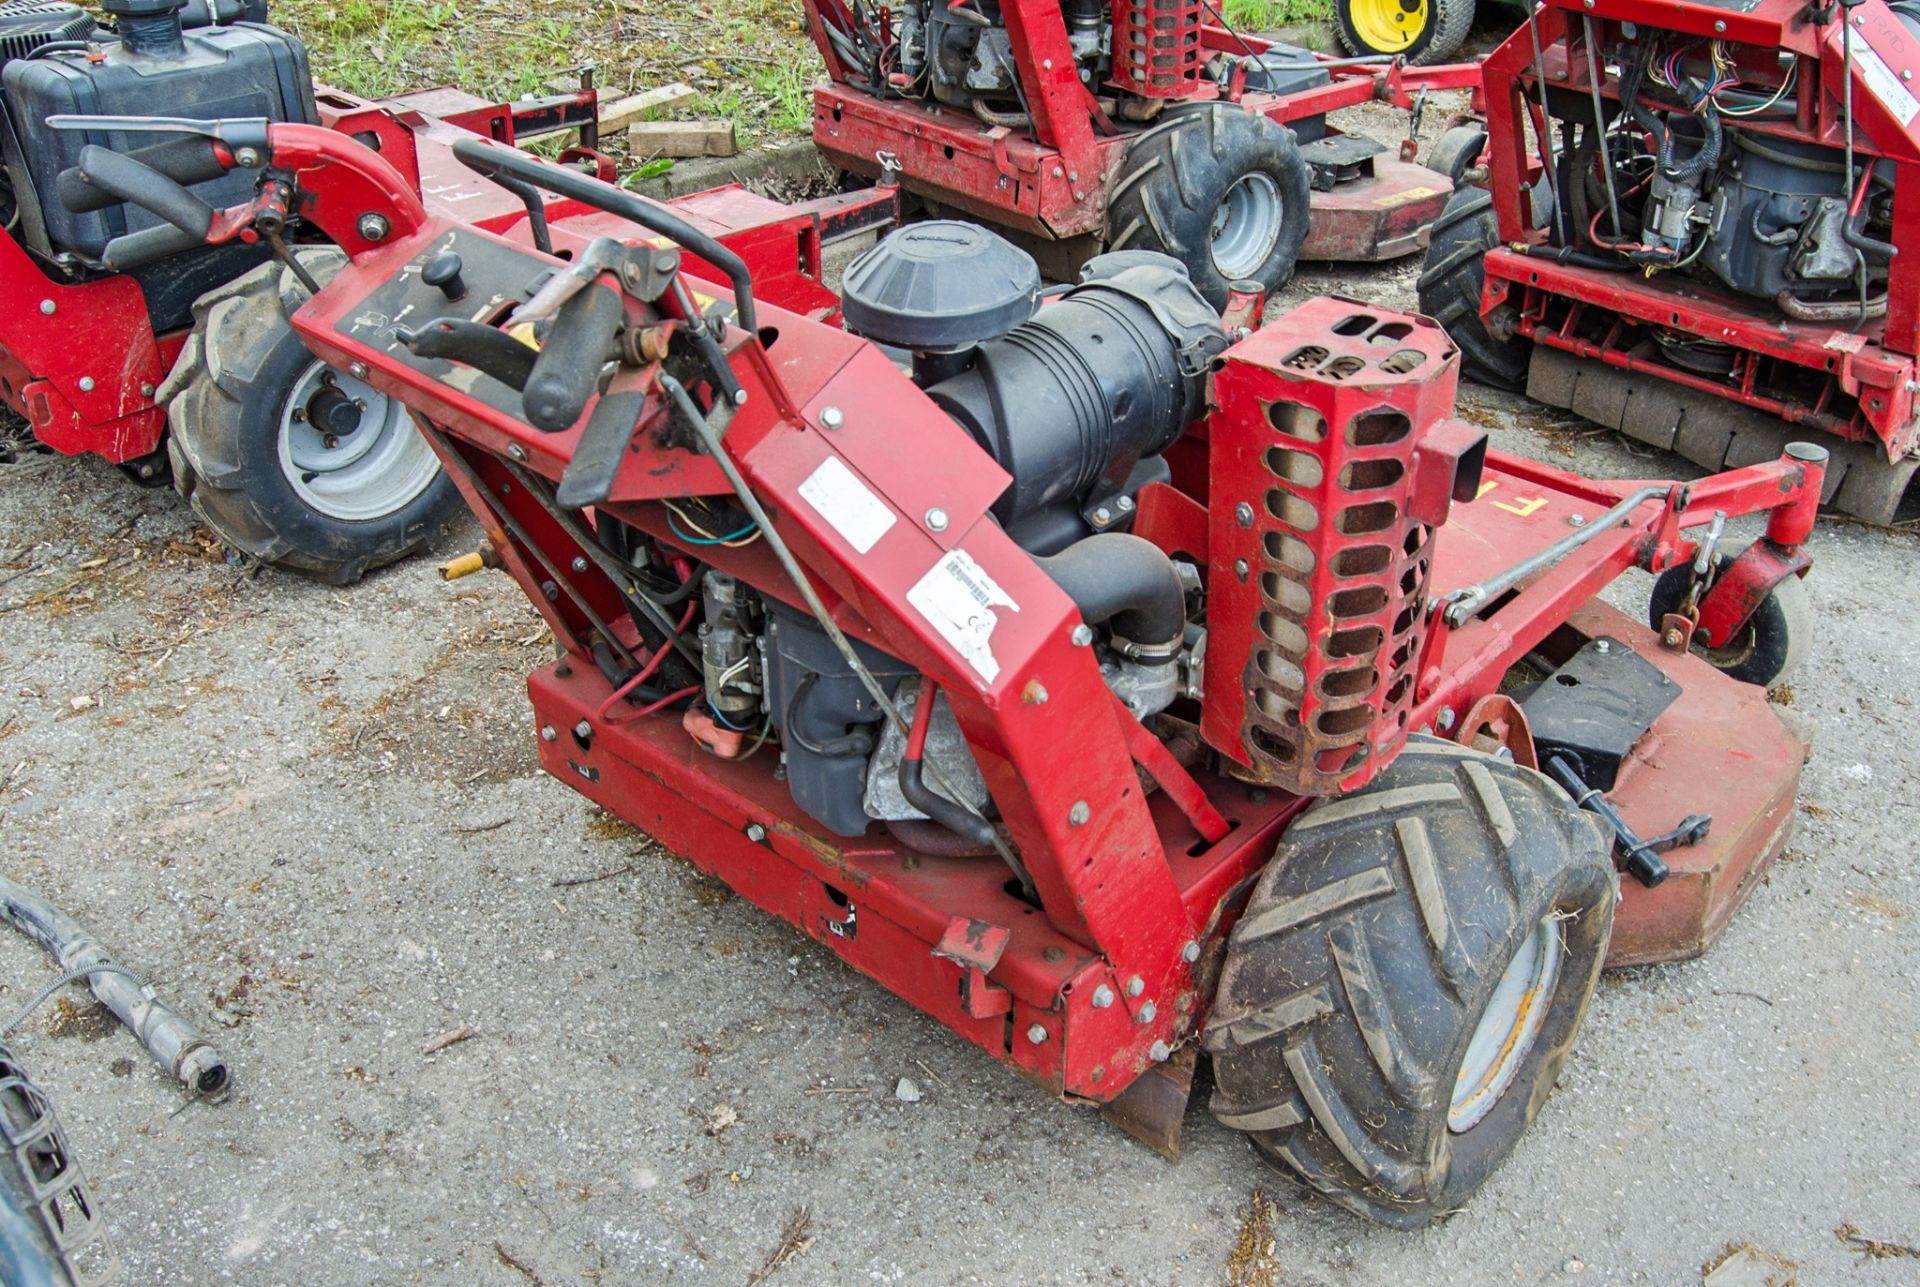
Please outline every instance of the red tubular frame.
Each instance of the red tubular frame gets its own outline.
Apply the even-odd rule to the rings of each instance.
[[[947,696],[1040,898],[1037,909],[1010,892],[1007,869],[994,860],[929,858],[885,836],[831,837],[799,810],[767,760],[727,760],[700,750],[673,714],[610,722],[600,716],[612,690],[590,658],[591,616],[623,622],[616,590],[532,494],[532,480],[556,481],[566,467],[580,430],[546,434],[413,366],[377,322],[364,322],[368,294],[438,251],[450,234],[516,244],[430,212],[416,233],[356,250],[352,262],[294,318],[310,347],[412,407],[514,576],[552,628],[564,656],[529,680],[544,767],[591,799],[646,830],[998,1058],[1066,1097],[1109,1101],[1199,1028],[1208,999],[1195,972],[1303,798],[1188,769],[1114,700],[1091,650],[1074,642],[1080,618],[1068,599],[987,514],[1007,475],[872,346],[762,301],[762,324],[780,333],[771,350],[735,329],[724,344],[748,398],[725,429],[724,446],[843,631],[905,660]],[[1777,512],[1776,532],[1792,536],[1819,494],[1818,462],[1786,459],[1687,485],[1678,483],[1463,627],[1430,629],[1412,722],[1443,729],[1603,586],[1629,564],[1663,568],[1694,551],[1686,532],[1714,510]],[[1434,579],[1440,590],[1482,578],[1565,530],[1565,512],[1605,509],[1634,486],[1591,481],[1512,457],[1492,457],[1485,489],[1437,534]],[[727,492],[713,460],[640,434],[601,511],[681,547],[654,498]],[[302,171],[312,218],[335,235],[364,209],[333,194],[368,191],[383,163],[303,127],[274,128],[274,161]],[[1001,593],[985,652],[962,648],[915,605],[914,588],[957,561]],[[1137,531],[1172,551],[1203,547],[1207,482],[1175,464],[1175,484],[1142,499]],[[888,517],[882,535],[856,545],[801,487],[828,460],[859,481]],[[779,598],[797,598],[762,543],[700,549],[699,557]],[[1797,765],[1781,734],[1743,726],[1746,747],[1777,747],[1765,785],[1790,796]],[[624,368],[611,389],[645,388],[650,372]],[[1143,793],[1138,764],[1164,789]],[[551,262],[521,246],[529,271]],[[1706,669],[1683,654],[1660,664]],[[1451,381],[1450,358],[1433,375]]]
[[[1484,72],[1492,190],[1501,244],[1489,252],[1482,313],[1511,309],[1514,329],[1534,342],[1734,400],[1790,422],[1881,445],[1889,460],[1899,461],[1920,441],[1920,259],[1902,253],[1891,261],[1887,316],[1859,325],[1784,321],[1772,304],[1702,287],[1691,279],[1612,272],[1550,262],[1526,253],[1547,240],[1527,216],[1522,195],[1543,168],[1531,142],[1539,92],[1532,37],[1525,25],[1485,59]],[[1746,11],[1694,0],[1546,0],[1536,13],[1545,75],[1553,91],[1585,99],[1591,94],[1581,20],[1590,16],[1601,44],[1613,44],[1623,23],[1637,24],[1640,43],[1663,31],[1798,57],[1798,111],[1793,121],[1742,121],[1743,131],[1842,148],[1845,136],[1841,35],[1836,24],[1811,25],[1800,0],[1759,0]],[[1859,59],[1865,49],[1897,69],[1920,69],[1920,44],[1881,0],[1864,0],[1858,7],[1834,9],[1855,22],[1852,100],[1856,153],[1895,163],[1893,242],[1920,245],[1920,114],[1905,120],[1881,96]],[[1636,352],[1626,325],[1667,327],[1731,345],[1737,351],[1734,375],[1721,381],[1679,369]],[[1776,366],[1809,371],[1823,391],[1808,399],[1769,385]],[[1617,86],[1603,72],[1602,96],[1617,100]]]

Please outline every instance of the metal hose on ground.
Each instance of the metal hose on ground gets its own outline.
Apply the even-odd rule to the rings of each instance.
[[[94,996],[128,1026],[158,1064],[197,1095],[216,1096],[228,1089],[229,1071],[223,1058],[188,1021],[159,1000],[151,986],[142,984],[66,912],[18,883],[0,876],[0,916],[53,953],[65,975],[86,979]]]

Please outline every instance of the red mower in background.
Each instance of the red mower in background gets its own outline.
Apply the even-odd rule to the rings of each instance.
[[[1807,643],[1753,576],[1704,582],[1728,515],[1765,514],[1765,535],[1732,568],[1805,567],[1826,454],[1814,446],[1701,480],[1601,483],[1497,452],[1452,413],[1459,354],[1435,323],[1347,299],[1318,298],[1262,325],[1257,293],[1209,306],[1176,260],[1138,250],[1095,257],[1071,289],[1045,298],[1033,259],[979,226],[937,221],[898,229],[846,269],[839,328],[767,301],[746,261],[663,205],[474,137],[453,143],[454,160],[513,192],[530,184],[601,213],[541,230],[526,218],[490,231],[423,205],[395,167],[342,133],[304,125],[233,120],[185,130],[183,151],[251,178],[253,199],[212,216],[213,238],[315,224],[348,260],[292,320],[312,352],[406,406],[562,649],[529,680],[542,765],[602,807],[642,828],[1050,1092],[1092,1106],[1173,1157],[1198,1052],[1213,1059],[1215,1114],[1304,1184],[1367,1217],[1409,1228],[1464,1205],[1542,1108],[1604,965],[1673,959],[1705,950],[1787,841],[1806,743],[1765,698]],[[1651,630],[1595,597],[1635,566],[1679,580],[1680,600]],[[1687,648],[1696,623],[1720,613],[1757,639],[1741,681]],[[152,211],[173,210],[179,187],[155,172],[130,190]]]
[[[45,117],[74,109],[196,118],[208,103],[278,121],[314,123],[371,142],[424,200],[484,228],[526,218],[522,202],[450,160],[451,142],[476,135],[505,143],[576,129],[581,143],[559,158],[611,178],[612,164],[598,153],[593,89],[503,105],[445,88],[372,103],[311,82],[304,49],[293,36],[264,24],[265,3],[107,0],[118,28],[104,31],[78,6],[34,1],[0,5],[0,92],[7,235],[0,238],[0,398],[23,416],[36,441],[63,454],[95,453],[145,483],[172,482],[227,543],[251,558],[340,583],[425,545],[460,502],[402,405],[309,354],[289,327],[287,315],[343,262],[337,248],[310,240],[288,245],[253,230],[214,248],[129,201],[111,172],[67,179],[88,144],[131,153],[179,182],[201,210],[245,199],[250,186],[142,131],[48,131]],[[800,311],[829,312],[835,299],[816,279],[821,236],[890,212],[891,197],[785,208],[733,187],[680,202],[685,215],[753,260],[771,296]],[[592,212],[560,201],[542,212],[549,225]]]
[[[1826,5],[1770,0],[1730,5],[1694,0],[1546,0],[1485,63],[1486,159],[1484,185],[1457,191],[1435,228],[1420,286],[1421,309],[1446,324],[1474,378],[1514,389],[1715,469],[1771,458],[1790,437],[1811,432],[1838,437],[1824,487],[1832,506],[1878,523],[1895,518],[1920,460],[1920,257],[1920,91],[1920,5],[1871,0]],[[1719,623],[1704,632],[1707,647],[1739,647]]]
[[[1455,139],[1415,166],[1412,145],[1426,89],[1477,89],[1476,65],[1409,68],[1393,57],[1340,60],[1234,33],[1207,0],[912,0],[893,6],[861,0],[805,0],[809,26],[832,80],[815,91],[814,141],[823,154],[848,171],[870,177],[897,166],[902,186],[935,208],[957,211],[1020,234],[1063,280],[1094,250],[1155,249],[1182,261],[1202,295],[1219,307],[1238,281],[1270,292],[1290,276],[1297,259],[1373,262],[1418,252],[1469,156],[1458,155]],[[1377,100],[1413,110],[1414,125],[1396,157],[1381,143],[1329,127],[1326,112]]]

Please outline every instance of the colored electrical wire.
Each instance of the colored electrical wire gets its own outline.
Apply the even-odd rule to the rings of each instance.
[[[733,548],[750,544],[760,536],[757,523],[750,521],[732,533],[721,535],[710,530],[671,500],[663,500],[663,504],[670,510],[669,527],[683,540],[694,545],[716,545]],[[680,526],[681,522],[694,530],[691,534]]]

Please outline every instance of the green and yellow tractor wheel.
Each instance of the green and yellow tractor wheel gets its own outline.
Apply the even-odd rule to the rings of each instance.
[[[1334,0],[1334,24],[1341,44],[1355,56],[1394,55],[1405,57],[1409,64],[1430,64],[1445,61],[1457,51],[1467,35],[1474,14],[1474,0]]]

